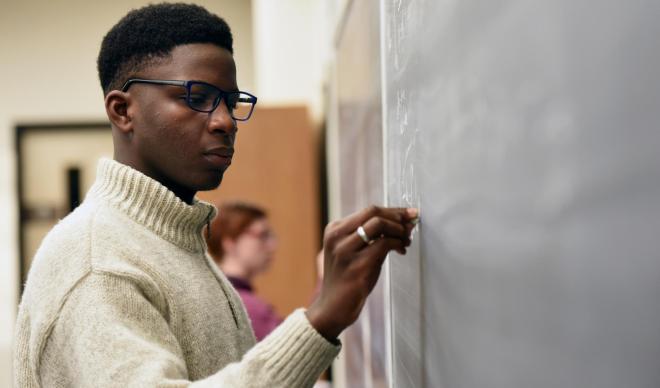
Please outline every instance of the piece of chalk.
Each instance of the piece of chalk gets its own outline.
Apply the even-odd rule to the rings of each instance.
[[[416,225],[420,222],[420,218],[419,216],[414,218],[410,221],[411,224]]]

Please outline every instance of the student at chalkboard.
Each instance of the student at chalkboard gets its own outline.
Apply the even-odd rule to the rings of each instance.
[[[231,31],[223,19],[196,5],[161,3],[130,11],[104,37],[98,58],[98,69],[113,137],[114,158],[99,161],[96,180],[81,205],[54,228],[43,241],[30,270],[18,314],[13,354],[16,387],[309,387],[339,352],[338,334],[356,319],[376,281],[386,254],[391,250],[406,251],[416,209],[370,208],[328,225],[324,235],[325,274],[320,294],[308,308],[294,311],[263,341],[257,343],[239,296],[207,255],[202,230],[216,216],[216,208],[195,198],[197,191],[217,188],[231,162],[239,122],[249,119],[257,99],[237,86]]]

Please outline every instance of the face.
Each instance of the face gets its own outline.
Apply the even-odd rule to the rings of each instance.
[[[237,127],[223,101],[214,112],[209,113],[194,111],[186,104],[186,91],[184,87],[164,85],[134,84],[127,90],[126,116],[131,120],[125,131],[127,156],[134,168],[159,181],[188,203],[197,191],[215,189],[220,183],[224,173],[231,163]],[[175,47],[169,57],[139,74],[139,78],[167,80],[194,80],[206,82],[226,91],[238,91],[235,62],[229,51],[212,44],[188,44]]]
[[[272,261],[275,252],[277,247],[277,240],[267,220],[265,219],[259,219],[250,224],[242,234],[231,245],[228,252],[247,272],[253,276],[266,270]]]

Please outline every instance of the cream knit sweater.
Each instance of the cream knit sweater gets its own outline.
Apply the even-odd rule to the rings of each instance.
[[[30,271],[17,318],[14,352],[14,374],[17,387],[309,387],[338,353],[339,347],[328,342],[313,329],[302,310],[295,311],[265,340],[256,345],[250,323],[239,297],[223,274],[218,271],[206,253],[201,229],[217,212],[211,205],[195,200],[194,205],[187,205],[156,181],[129,167],[107,158],[99,162],[97,179],[81,206],[63,220],[48,234],[37,253]]]

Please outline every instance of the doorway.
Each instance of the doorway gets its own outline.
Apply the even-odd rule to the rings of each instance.
[[[113,149],[111,131],[109,123],[28,125],[16,127],[17,172],[17,184],[19,207],[19,275],[21,280],[19,284],[21,294],[33,258],[44,237],[61,219],[78,206],[94,181],[98,159],[102,157],[112,157]]]

